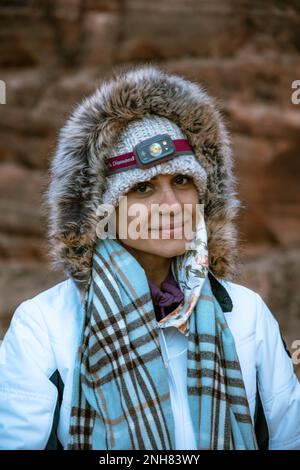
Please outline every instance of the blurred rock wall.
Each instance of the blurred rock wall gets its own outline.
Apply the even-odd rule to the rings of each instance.
[[[176,0],[51,0],[38,1],[28,0],[2,0],[0,10],[0,79],[6,82],[6,105],[0,105],[0,259],[1,282],[0,338],[4,334],[14,310],[19,303],[64,279],[64,273],[50,271],[46,240],[47,221],[41,211],[41,196],[47,185],[47,169],[56,144],[58,132],[74,105],[90,92],[119,64],[151,62],[203,84],[206,90],[217,97],[232,136],[235,159],[235,170],[239,179],[239,194],[244,206],[239,221],[243,267],[238,282],[260,293],[278,320],[290,349],[294,340],[300,339],[300,196],[299,187],[300,165],[300,106],[292,103],[292,82],[300,78],[300,1]]]

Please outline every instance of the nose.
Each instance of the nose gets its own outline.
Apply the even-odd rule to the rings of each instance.
[[[162,215],[166,214],[166,215],[170,214],[172,219],[173,218],[177,217],[180,213],[181,215],[182,207],[181,202],[177,192],[169,185],[167,185],[161,190],[161,194],[159,199],[159,203],[160,205],[165,205],[165,210],[162,210],[161,213]]]
[[[180,204],[180,200],[178,196],[178,193],[169,185],[165,185],[161,190],[160,203],[164,203],[169,205]]]

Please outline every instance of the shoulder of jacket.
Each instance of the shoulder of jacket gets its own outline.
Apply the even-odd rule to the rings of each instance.
[[[238,283],[221,279],[218,280],[226,290],[232,302],[233,307],[231,311],[225,313],[227,321],[237,340],[242,340],[252,336],[256,335],[257,325],[260,315],[262,304],[261,296],[254,290]]]
[[[56,297],[56,296],[61,294],[62,291],[66,291],[69,287],[70,279],[66,279],[48,288],[29,298],[22,303],[42,302],[47,301],[48,301],[52,298]]]
[[[41,308],[47,308],[51,309],[55,308],[63,303],[67,301],[71,301],[78,300],[79,294],[74,282],[69,278],[63,281],[62,281],[47,289],[24,301],[20,305],[26,307],[32,307],[34,304]]]
[[[220,283],[224,286],[227,292],[232,300],[233,304],[238,303],[242,301],[253,302],[253,305],[258,303],[262,300],[260,294],[254,290],[241,284],[223,279],[218,279]]]
[[[75,311],[77,311],[80,304],[80,294],[73,280],[71,279],[66,279],[26,300],[22,301],[16,309],[12,318],[12,322],[20,320],[25,321],[29,321],[29,318],[40,323],[45,322],[45,324],[55,322],[56,317],[63,317],[66,319]],[[64,311],[64,315],[60,314]]]

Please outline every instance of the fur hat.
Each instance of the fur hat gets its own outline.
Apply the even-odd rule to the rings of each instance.
[[[120,171],[107,176],[106,185],[106,189],[102,197],[102,203],[107,204],[118,205],[119,201],[119,197],[126,193],[129,189],[137,183],[147,181],[159,174],[171,174],[180,173],[192,177],[199,194],[199,199],[204,195],[206,184],[206,173],[204,169],[200,164],[191,150],[174,156],[166,162],[158,163],[148,168],[132,168],[127,166],[123,171]],[[186,137],[177,125],[167,118],[156,115],[149,115],[141,119],[130,122],[120,136],[119,140],[113,149],[110,155],[110,159],[124,154],[128,155],[136,145],[143,142],[147,139],[162,134],[168,134],[172,140],[186,139]]]
[[[45,193],[45,202],[49,211],[49,238],[54,267],[64,267],[66,275],[71,277],[83,290],[90,276],[92,255],[97,239],[96,227],[98,222],[97,208],[103,201],[103,194],[110,189],[106,174],[107,161],[125,128],[133,121],[152,115],[156,115],[167,118],[178,126],[187,138],[197,160],[206,173],[206,189],[203,197],[204,213],[208,237],[209,269],[216,277],[232,280],[237,272],[238,250],[234,219],[238,212],[239,202],[236,197],[235,180],[232,169],[232,159],[229,139],[221,116],[213,99],[203,90],[201,86],[178,75],[165,72],[156,66],[147,64],[135,66],[114,72],[110,78],[102,82],[93,94],[82,101],[76,108],[60,131],[58,145],[51,165],[49,190]]]

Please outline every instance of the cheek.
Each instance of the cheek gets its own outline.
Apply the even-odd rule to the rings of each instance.
[[[135,201],[132,197],[127,199],[127,205],[119,206],[116,211],[116,232],[118,236],[122,226],[123,233],[128,232],[129,227],[133,231],[137,225],[138,232],[139,230],[138,225],[144,226],[148,220],[150,211],[149,204],[139,201]]]
[[[184,195],[183,196],[183,203],[188,203],[196,205],[198,202],[199,204],[199,195],[197,190],[195,186],[194,185],[189,189],[191,190],[186,191]]]
[[[183,219],[185,222],[193,220],[193,224],[194,226],[196,217],[197,209],[197,204],[200,204],[199,198],[197,190],[193,186],[190,190],[182,192],[180,196],[180,202],[182,207],[183,215]]]

